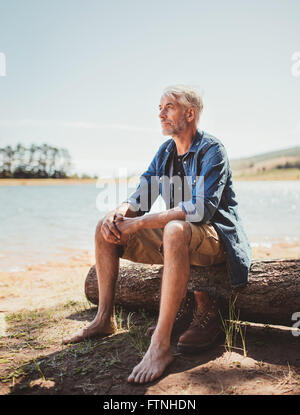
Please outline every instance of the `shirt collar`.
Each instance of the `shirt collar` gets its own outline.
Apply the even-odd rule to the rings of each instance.
[[[203,134],[203,132],[198,130],[197,130],[195,135],[193,139],[190,147],[186,154],[193,152],[193,153],[197,151],[199,147]],[[171,152],[175,149],[175,141],[172,139],[168,145],[166,149],[166,152],[170,153]]]

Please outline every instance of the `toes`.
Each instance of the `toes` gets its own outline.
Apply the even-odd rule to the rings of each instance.
[[[129,383],[133,382],[133,374],[132,373],[128,376],[127,380]]]
[[[151,372],[147,372],[146,377],[145,375],[144,382],[147,383],[152,381],[152,379],[153,373]]]
[[[138,378],[137,376],[137,382],[142,384],[143,383],[147,382],[146,381],[145,378],[146,380],[147,372],[145,371],[143,372],[141,372],[139,376]]]
[[[128,382],[136,383],[141,384],[149,382],[153,380],[157,377],[152,371],[147,371],[147,369],[140,369],[142,370],[133,371],[128,378]]]
[[[128,382],[136,382],[136,377],[139,372],[139,368],[140,368],[142,362],[141,362],[136,366],[135,366],[128,378]]]
[[[74,337],[68,337],[62,340],[62,344],[66,345],[67,344],[72,343],[70,342],[74,341]]]
[[[128,378],[128,382],[139,383],[141,383],[140,384],[145,382],[145,379],[147,374],[147,370],[142,367],[141,363],[134,368],[132,372]]]
[[[142,383],[141,381],[143,374],[144,373],[142,369],[138,371],[137,371],[134,376],[134,380],[132,380],[136,383]]]
[[[154,374],[156,373],[151,373],[150,377],[149,378],[148,382],[151,382],[153,381],[158,377]]]
[[[151,382],[160,376],[164,371],[168,365],[172,362],[173,358],[169,351],[164,354],[151,356],[151,352],[147,352],[142,361],[135,367],[131,373],[128,378],[128,382],[140,383],[140,384],[144,383]]]
[[[63,339],[63,344],[76,343],[80,341],[83,337],[83,332],[81,332],[83,331],[79,332],[72,336],[66,337],[68,338]]]

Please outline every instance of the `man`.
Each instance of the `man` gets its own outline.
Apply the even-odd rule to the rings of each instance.
[[[77,342],[91,336],[112,334],[115,329],[113,310],[115,287],[119,269],[119,257],[138,262],[164,264],[161,289],[160,307],[158,320],[152,336],[150,345],[143,359],[133,370],[128,379],[129,382],[143,383],[152,381],[159,377],[173,360],[170,344],[171,333],[177,313],[185,296],[191,265],[206,266],[226,261],[230,283],[234,287],[244,285],[247,281],[251,258],[251,250],[237,211],[237,204],[232,186],[232,179],[228,159],[223,145],[219,140],[196,128],[203,106],[200,96],[192,89],[184,86],[168,87],[162,95],[159,108],[159,115],[163,134],[173,137],[160,147],[148,169],[141,177],[140,184],[134,194],[116,210],[108,214],[97,226],[95,237],[96,270],[98,278],[99,304],[97,315],[90,325],[64,341],[64,343]],[[188,330],[179,338],[178,347],[181,351],[199,350],[212,344],[220,333],[215,302],[204,292],[195,292],[196,305],[195,318]],[[162,195],[166,202],[166,211],[144,215],[150,208],[158,194]],[[179,178],[177,185],[172,187],[166,178]]]

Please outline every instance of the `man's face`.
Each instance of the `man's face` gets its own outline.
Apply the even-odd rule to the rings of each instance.
[[[171,136],[178,135],[187,129],[188,125],[187,121],[185,117],[185,111],[183,107],[177,102],[175,98],[166,96],[162,96],[159,107],[160,112],[159,117],[161,121],[163,135],[169,135]]]

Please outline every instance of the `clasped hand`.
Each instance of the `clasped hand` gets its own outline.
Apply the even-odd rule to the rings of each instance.
[[[135,218],[130,218],[124,217],[124,215],[120,213],[111,213],[106,216],[103,222],[101,229],[102,234],[105,240],[111,243],[120,244],[121,242],[122,235],[127,235],[136,231],[137,230]]]

